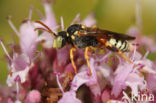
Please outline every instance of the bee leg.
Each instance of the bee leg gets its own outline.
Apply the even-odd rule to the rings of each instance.
[[[116,52],[123,58],[127,61],[132,64],[133,62],[124,54],[120,51]]]
[[[91,71],[91,67],[90,66],[88,53],[91,49],[90,47],[86,47],[85,50],[85,57],[89,70],[89,76],[93,75],[92,74]]]
[[[75,74],[77,74],[77,70],[74,60],[74,53],[72,52],[76,51],[76,47],[75,49],[74,47],[70,49],[70,59],[75,72]]]

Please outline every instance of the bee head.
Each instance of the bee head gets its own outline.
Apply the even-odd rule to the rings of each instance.
[[[63,47],[64,47],[65,43],[66,45],[67,39],[67,32],[63,31],[61,31],[61,33],[60,31],[54,40],[53,44],[53,48],[59,49]]]

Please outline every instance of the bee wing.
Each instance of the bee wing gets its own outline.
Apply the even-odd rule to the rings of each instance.
[[[112,37],[117,39],[126,40],[134,40],[136,38],[128,35],[123,34],[110,31],[106,30],[101,30],[100,29],[101,33],[103,33],[103,35],[105,35],[110,38]]]
[[[108,38],[113,38],[123,40],[133,40],[136,38],[134,37],[123,34],[110,31],[106,30],[96,29],[97,30],[88,29],[86,34],[84,35],[82,33],[82,36],[91,36],[100,37],[110,39]]]

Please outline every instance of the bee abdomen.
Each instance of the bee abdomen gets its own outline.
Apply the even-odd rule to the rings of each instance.
[[[109,49],[116,52],[120,50],[120,51],[124,52],[128,52],[129,50],[129,45],[128,41],[124,40],[125,41],[121,40],[120,40],[112,38],[107,41],[107,45],[108,49]]]
[[[129,45],[128,41],[123,41],[121,46],[120,46],[119,50],[123,52],[128,52],[129,50]]]

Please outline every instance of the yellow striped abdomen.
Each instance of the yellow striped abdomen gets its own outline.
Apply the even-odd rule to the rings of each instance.
[[[106,45],[107,48],[115,52],[121,51],[124,52],[128,52],[129,50],[129,45],[128,41],[124,40],[118,40],[113,38],[109,38],[111,39],[107,40]]]

